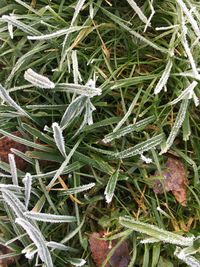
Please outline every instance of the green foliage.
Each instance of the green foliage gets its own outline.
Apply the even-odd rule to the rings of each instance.
[[[122,238],[128,240],[132,258],[129,266],[199,266],[199,236],[200,201],[199,197],[200,143],[199,80],[200,48],[199,44],[200,28],[200,6],[198,1],[182,0],[172,1],[96,0],[51,0],[0,0],[0,134],[20,144],[27,146],[27,152],[22,152],[19,147],[6,151],[7,142],[3,145],[0,138],[0,157],[12,152],[15,156],[9,155],[8,163],[0,161],[0,243],[9,247],[10,251],[7,255],[0,255],[0,259],[16,255],[16,266],[27,267],[43,263],[47,266],[94,266],[88,244],[88,234],[95,231],[108,231],[110,239]],[[178,204],[172,194],[155,195],[152,189],[150,176],[163,168],[168,156],[168,153],[176,154],[183,162],[188,174],[187,208]],[[18,156],[27,162],[27,170],[16,169]],[[13,134],[17,130],[21,132],[20,137]]]

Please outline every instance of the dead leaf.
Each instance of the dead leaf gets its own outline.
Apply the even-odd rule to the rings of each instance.
[[[26,146],[17,142],[12,140],[11,138],[5,136],[1,138],[0,139],[0,160],[4,162],[8,163],[8,154],[13,152],[10,151],[11,148],[14,148],[24,153],[26,152],[27,148]],[[25,161],[21,158],[17,156],[15,156],[15,159],[17,168],[23,171],[25,170],[27,166],[27,162]],[[20,137],[22,137],[22,134],[18,131],[12,132],[13,135]]]
[[[19,256],[15,257],[11,257],[5,258],[0,260],[0,267],[7,267],[16,262],[14,261],[17,259],[19,259]],[[11,253],[12,251],[8,248],[6,246],[0,245],[0,255],[5,255]]]
[[[153,187],[153,189],[156,194],[160,194],[164,193],[165,190],[167,192],[171,190],[176,199],[182,206],[186,206],[187,204],[187,193],[186,195],[188,181],[186,171],[183,164],[181,160],[176,157],[169,156],[167,160],[165,169],[162,172],[162,179],[158,179],[154,180]],[[154,176],[159,176],[159,172],[156,172]]]
[[[111,249],[117,244],[118,240],[114,240],[110,241],[102,240],[100,238],[104,237],[105,232],[101,232],[99,233],[95,232],[90,235],[89,240],[90,248],[92,253],[92,257],[97,267],[101,267]],[[105,266],[106,267],[127,267],[130,259],[129,254],[129,252],[127,242],[124,241],[114,252],[109,261]]]

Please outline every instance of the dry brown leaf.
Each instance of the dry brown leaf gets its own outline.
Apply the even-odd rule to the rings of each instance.
[[[90,235],[89,240],[90,248],[92,253],[92,257],[97,267],[101,267],[111,249],[117,244],[118,240],[108,241],[104,240],[100,240],[100,238],[104,237],[105,232],[101,232],[99,233],[95,232]],[[109,261],[105,266],[106,267],[127,267],[130,259],[129,254],[129,252],[127,242],[124,241],[114,252]]]
[[[10,151],[11,148],[14,148],[24,153],[26,152],[27,148],[25,145],[19,143],[12,140],[11,138],[5,136],[1,138],[0,139],[0,157],[1,161],[8,163],[8,154],[13,152]],[[17,156],[15,156],[15,159],[17,168],[23,171],[25,170],[27,166],[27,162],[25,161],[21,158]],[[22,134],[18,131],[12,132],[13,135],[20,137],[22,137]]]
[[[161,194],[165,191],[167,192],[171,190],[176,199],[182,206],[186,206],[187,204],[187,187],[188,181],[186,171],[183,164],[181,160],[176,157],[169,156],[167,160],[165,167],[161,174],[162,174],[162,178],[163,180],[156,179],[153,184],[153,189],[156,194]],[[158,176],[159,174],[157,171],[154,176]]]
[[[11,257],[5,258],[0,260],[0,267],[7,267],[14,263],[15,263],[15,259],[18,259],[19,257],[19,256],[17,257]],[[5,255],[11,253],[12,251],[8,248],[6,246],[0,245],[0,255]]]

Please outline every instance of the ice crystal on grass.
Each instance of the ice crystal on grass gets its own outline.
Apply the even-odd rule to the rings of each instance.
[[[108,182],[104,193],[105,197],[107,203],[110,203],[111,202],[114,195],[114,193],[116,186],[119,172],[118,170],[112,175],[111,175]]]
[[[185,21],[183,16],[182,21],[183,19],[182,28],[182,43],[188,58],[192,68],[193,74],[195,79],[200,80],[200,75],[197,68],[196,64],[191,51],[188,43],[186,35],[187,33],[187,27],[185,25]]]
[[[87,27],[81,26],[73,26],[75,27],[71,27],[67,29],[62,29],[55,32],[49,33],[50,34],[38,35],[39,34],[32,36],[31,36],[26,37],[30,40],[37,40],[41,41],[52,40],[50,39],[55,38],[65,35],[69,35],[71,33],[82,30],[83,29]]]
[[[133,230],[147,235],[151,237],[166,243],[169,243],[182,246],[190,246],[193,244],[194,238],[195,237],[184,237],[182,236],[169,231],[167,231],[156,226],[146,223],[134,220],[133,218],[125,217],[120,217],[119,220],[120,224],[123,225],[123,226]]]
[[[168,137],[166,142],[162,148],[160,154],[166,153],[173,144],[174,141],[182,125],[185,118],[188,106],[188,104],[189,100],[187,99],[184,100],[183,99],[178,113],[174,124],[171,130],[169,137]]]
[[[17,16],[13,14],[11,14],[9,15],[11,16],[5,15],[2,16],[2,20],[18,28],[24,32],[31,35],[36,35],[40,34],[40,32],[36,30],[32,27],[24,23],[17,19]]]
[[[177,2],[185,15],[186,15],[188,20],[191,24],[192,27],[194,31],[198,38],[199,36],[200,38],[200,30],[198,25],[192,14],[188,8],[187,7],[183,0],[177,0]]]
[[[65,149],[65,145],[64,138],[62,132],[62,130],[58,124],[59,123],[54,122],[52,125],[52,126],[54,137],[55,142],[60,152],[63,156],[64,157],[66,158],[67,157]]]
[[[147,24],[148,20],[147,18],[141,9],[134,0],[127,0],[127,1],[129,4],[133,9],[141,20],[142,21],[146,24]]]
[[[13,154],[8,154],[8,156],[11,172],[13,184],[14,185],[18,186],[18,182],[17,171],[16,165],[15,158]]]
[[[38,251],[38,255],[39,255],[41,260],[49,267],[54,267],[50,252],[49,251],[46,245],[46,241],[40,231],[30,223],[24,219],[20,218],[16,218],[16,223],[23,227],[29,236],[36,246]]]
[[[25,205],[27,209],[29,204],[31,194],[32,186],[32,177],[30,173],[26,173],[26,174],[23,180],[24,185],[25,189]]]
[[[198,260],[194,257],[190,255],[185,254],[184,249],[182,249],[179,247],[177,247],[174,253],[174,255],[178,257],[181,260],[187,264],[188,266],[193,267],[200,267],[200,261]]]
[[[74,84],[78,84],[80,80],[81,83],[82,81],[81,74],[80,74],[78,66],[77,50],[73,50],[71,54],[72,60],[73,72],[74,80]]]
[[[167,83],[168,79],[170,75],[171,69],[173,65],[172,59],[170,58],[167,63],[164,71],[161,77],[154,90],[154,94],[156,94],[160,93],[160,92],[164,87]]]
[[[154,148],[162,143],[162,142],[164,138],[164,134],[162,133],[145,141],[138,144],[133,147],[127,149],[123,151],[113,154],[114,157],[122,159],[127,158],[134,156],[138,154],[142,154],[144,152]]]
[[[76,217],[72,216],[61,215],[57,215],[44,213],[35,212],[31,211],[32,212],[25,212],[24,215],[29,218],[38,221],[40,221],[54,223],[59,223],[74,222],[76,221]]]
[[[183,91],[182,92],[178,97],[169,103],[171,105],[173,105],[177,103],[181,100],[189,98],[192,93],[193,96],[194,92],[194,89],[197,85],[198,83],[195,81],[194,81]]]
[[[37,73],[31,69],[30,68],[25,72],[24,76],[25,80],[29,81],[29,82],[35,86],[40,88],[44,88],[51,89],[55,87],[55,84],[46,77]]]
[[[21,108],[9,95],[6,89],[0,84],[0,98],[4,101],[9,105],[18,111],[20,115],[30,118],[31,118],[28,113]]]

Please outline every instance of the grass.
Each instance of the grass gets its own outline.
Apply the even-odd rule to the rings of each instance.
[[[199,78],[200,48],[198,39],[200,34],[200,4],[196,1],[187,0],[169,1],[137,1],[139,7],[135,6],[133,1],[92,0],[88,1],[43,0],[21,1],[0,0],[0,80],[1,84],[0,91],[1,100],[0,111],[0,134],[28,146],[28,150],[25,154],[12,150],[27,161],[27,170],[17,170],[12,157],[10,165],[0,161],[1,174],[0,197],[1,220],[0,225],[1,232],[0,243],[11,248],[11,256],[20,255],[13,266],[35,266],[42,261],[48,266],[94,266],[87,238],[91,232],[106,230],[110,236],[127,239],[129,243],[131,261],[129,266],[200,266],[199,243],[198,239],[199,231],[200,205],[199,192],[200,146]],[[187,208],[178,204],[172,194],[155,195],[152,189],[151,175],[163,168],[168,156],[167,152],[174,153],[184,162],[189,182],[187,196]],[[24,137],[15,137],[12,133],[18,129]],[[33,209],[41,215],[29,213]]]

